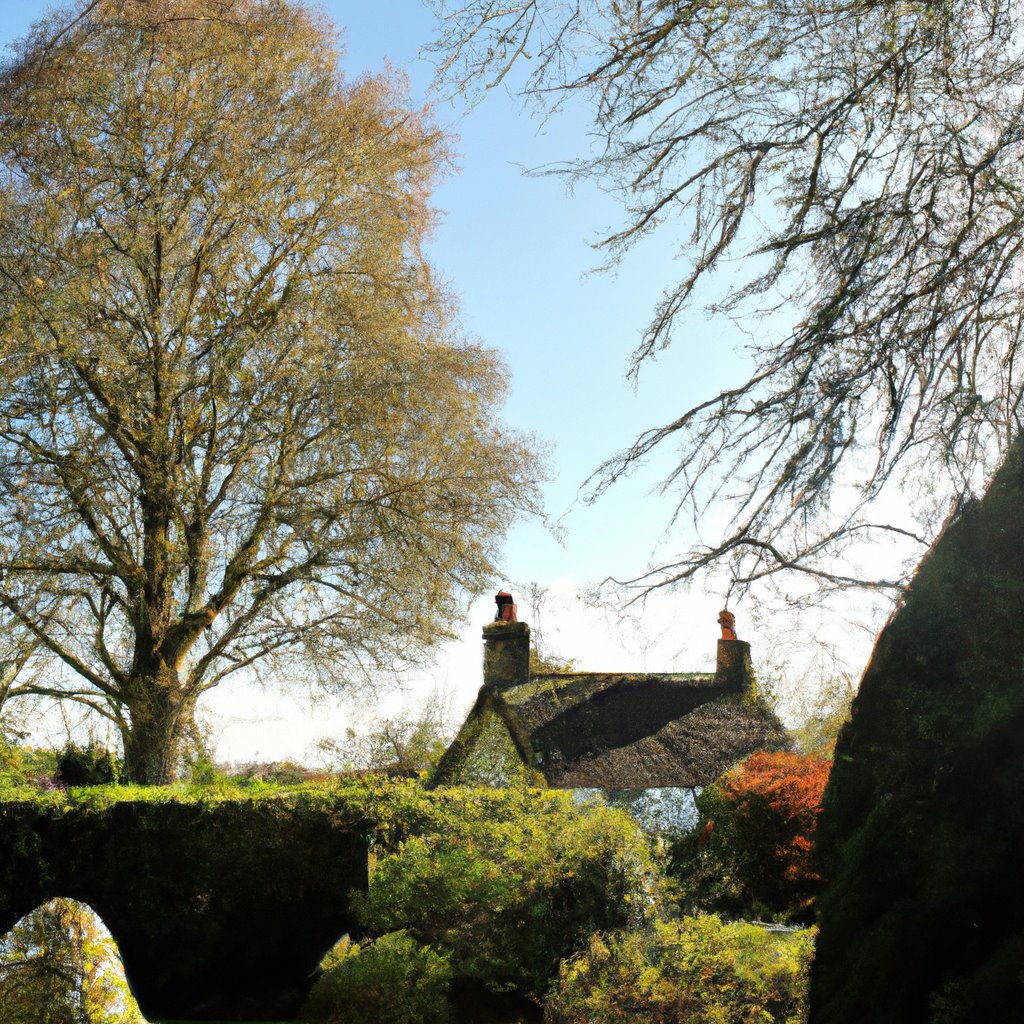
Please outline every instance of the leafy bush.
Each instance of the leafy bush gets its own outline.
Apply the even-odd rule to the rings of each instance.
[[[145,863],[166,859],[170,850],[205,842],[202,824],[225,816],[265,842],[267,829],[330,828],[332,822],[374,823],[369,892],[354,899],[358,921],[371,937],[400,930],[449,959],[459,999],[486,1001],[492,995],[538,999],[557,975],[559,961],[582,947],[591,933],[643,923],[658,907],[664,885],[645,836],[625,812],[598,806],[576,806],[568,794],[515,789],[501,790],[456,788],[428,791],[414,781],[365,776],[304,783],[295,787],[255,781],[203,787],[181,783],[167,787],[89,787],[46,793],[20,791],[12,793],[11,820],[21,821],[27,835],[34,834],[33,821],[80,822],[95,834],[123,820],[106,812],[122,800],[137,804],[131,823],[141,814],[153,824]],[[192,805],[204,813],[184,816],[200,831],[181,832],[182,810]],[[261,869],[235,865],[236,874],[251,874]],[[347,892],[352,883],[338,875],[335,882]],[[172,815],[161,814],[161,805],[175,808]],[[267,877],[266,884],[276,888],[280,880]]]
[[[700,818],[695,829],[673,846],[671,872],[681,879],[685,905],[692,908],[781,919],[810,920],[819,879],[812,862],[814,837],[824,789],[832,765],[829,758],[782,752],[754,754],[715,785],[707,787],[696,800]]]
[[[57,757],[56,780],[59,784],[70,787],[105,785],[117,783],[120,779],[122,763],[117,755],[98,744],[91,742],[84,747],[69,743]]]
[[[128,820],[106,812],[121,801],[133,801],[132,830],[140,815],[152,823],[140,870],[143,874],[178,848],[208,841],[203,823],[223,818],[261,838],[253,849],[263,849],[268,828],[284,842],[284,830],[332,828],[331,822],[372,823],[370,891],[354,900],[360,923],[371,937],[405,929],[410,938],[448,957],[458,999],[486,1001],[491,996],[539,999],[557,975],[559,960],[579,950],[591,933],[644,923],[660,904],[663,882],[646,838],[626,813],[605,807],[575,805],[568,793],[460,788],[426,791],[416,782],[363,776],[308,782],[294,788],[255,780],[242,784],[226,779],[211,788],[182,783],[167,787],[90,787],[48,792],[12,791],[10,816],[31,837],[35,819],[98,834]],[[260,868],[234,863],[234,875],[254,875]],[[183,816],[192,826],[182,832],[183,810],[192,805],[204,813]],[[332,880],[346,892],[354,883],[338,875]],[[280,879],[267,877],[266,885],[277,888]],[[175,810],[170,816],[161,813],[161,804]]]
[[[315,984],[300,1014],[301,1020],[327,1024],[440,1024],[449,1018],[447,994],[451,978],[448,956],[421,945],[402,931],[387,934],[364,946],[350,945],[346,938],[328,954],[321,965],[323,972]]]
[[[21,745],[22,736],[4,732],[0,726],[0,792],[23,789],[34,789],[42,791],[50,791],[55,787],[56,755],[53,751],[34,749]]]
[[[634,1024],[639,1020],[655,1024],[796,1024],[804,1019],[808,973],[813,951],[813,937],[811,931],[775,936],[760,927],[740,923],[724,924],[714,915],[655,924],[648,930],[592,936],[588,949],[562,964],[558,987],[545,1006],[545,1024]]]
[[[592,931],[616,928],[643,919],[658,898],[657,875],[645,837],[625,813],[602,807],[576,808],[568,795],[519,790],[458,790],[441,791],[393,806],[392,833],[372,859],[369,892],[356,898],[356,911],[365,927],[376,933],[405,929],[420,941],[451,955],[453,973],[492,992],[514,991],[529,995],[542,995],[556,974],[558,961],[578,949]]]
[[[296,762],[286,760],[270,762],[253,762],[240,766],[230,773],[231,778],[239,782],[268,782],[288,786],[300,785],[310,777],[310,771]],[[226,774],[223,769],[213,766],[213,774]]]

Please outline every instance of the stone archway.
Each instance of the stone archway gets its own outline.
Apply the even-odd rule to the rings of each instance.
[[[0,933],[55,895],[85,903],[99,915],[118,944],[129,982],[146,1017],[184,1019],[279,1019],[293,1015],[305,996],[322,955],[342,933],[354,930],[348,906],[350,893],[367,887],[367,824],[330,810],[267,800],[206,804],[125,802],[98,809],[27,803],[0,804]]]

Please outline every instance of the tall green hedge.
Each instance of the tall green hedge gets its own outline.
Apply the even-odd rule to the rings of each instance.
[[[1024,446],[1017,442],[983,500],[967,507],[945,532],[915,578],[903,606],[879,638],[846,727],[839,738],[818,832],[819,863],[826,885],[818,901],[820,936],[811,989],[811,1020],[816,1024],[924,1024],[995,1024],[1024,1021],[1024,887],[1021,883],[1021,851],[1024,846],[1024,475]]]
[[[452,788],[426,792],[418,782],[367,777],[289,787],[257,782],[248,786],[96,787],[41,793],[11,789],[0,803],[0,929],[55,895],[74,898],[95,909],[118,941],[130,981],[145,1013],[154,1018],[291,1016],[304,998],[319,961],[344,931],[369,939],[400,931],[447,964],[454,987],[496,995],[511,993],[538,1002],[557,973],[559,960],[580,948],[595,930],[615,929],[646,918],[661,897],[658,872],[645,837],[626,814],[600,806],[579,808],[565,792]]]

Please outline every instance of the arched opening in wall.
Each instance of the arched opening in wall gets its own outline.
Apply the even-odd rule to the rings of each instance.
[[[86,904],[65,898],[53,898],[24,916],[0,940],[0,1003],[3,1024],[76,1024],[81,1021],[115,1021],[119,1024],[146,1024],[127,982],[117,945],[101,918]]]

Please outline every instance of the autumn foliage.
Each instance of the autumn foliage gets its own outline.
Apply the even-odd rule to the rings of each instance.
[[[755,754],[738,770],[727,778],[722,788],[726,799],[732,802],[735,814],[742,819],[769,819],[774,826],[767,835],[775,845],[771,853],[785,880],[799,884],[818,880],[811,863],[814,831],[831,765],[829,760],[783,752]]]
[[[812,857],[816,825],[832,761],[823,757],[784,752],[755,754],[698,797],[700,820],[694,833],[678,843],[674,852],[675,867],[682,878],[688,901],[730,913],[781,918],[808,919],[818,880]]]

